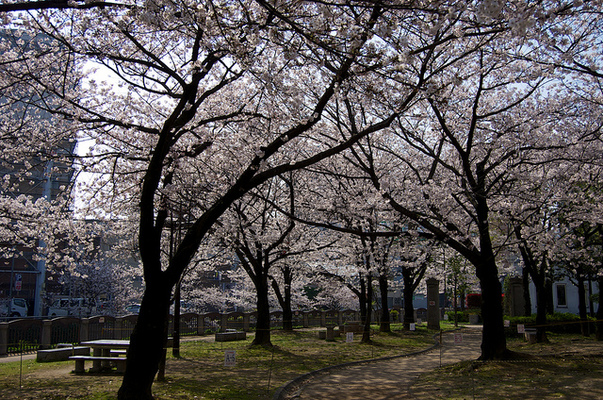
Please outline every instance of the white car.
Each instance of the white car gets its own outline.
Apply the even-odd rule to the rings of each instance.
[[[96,310],[96,305],[83,298],[61,298],[54,301],[48,310],[48,316],[75,316],[79,317],[83,316],[88,317],[92,315]]]
[[[11,299],[0,299],[0,316],[9,317],[24,317],[28,315],[28,308],[27,301],[22,298],[13,298]]]

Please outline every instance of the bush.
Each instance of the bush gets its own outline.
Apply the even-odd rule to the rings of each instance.
[[[463,311],[457,311],[456,316],[457,314],[457,321],[459,322],[463,322],[467,323],[471,321],[469,315],[474,314],[479,314],[481,313],[476,310],[474,310],[470,311],[467,310]],[[446,311],[446,315],[448,315],[448,320],[453,322],[455,317],[455,312],[453,311]]]
[[[546,331],[557,333],[570,333],[577,334],[581,333],[581,325],[579,316],[571,313],[556,313],[547,315]],[[534,314],[528,317],[513,317],[505,316],[504,319],[510,321],[510,327],[505,329],[508,336],[517,336],[517,325],[522,324],[528,327],[536,327],[536,315]],[[589,318],[591,324],[595,319]],[[590,330],[594,333],[594,328]]]
[[[481,309],[482,303],[482,295],[479,293],[471,293],[473,294],[468,294],[466,297],[466,306],[471,309],[476,308]]]
[[[394,309],[390,311],[390,320],[393,321],[398,322],[399,320],[399,311],[395,309]]]

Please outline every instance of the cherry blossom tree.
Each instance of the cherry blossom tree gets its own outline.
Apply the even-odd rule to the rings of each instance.
[[[331,6],[309,3],[291,3],[277,9],[266,2],[188,4],[184,1],[168,2],[152,1],[137,9],[48,10],[19,15],[13,22],[48,37],[48,47],[30,52],[14,64],[13,74],[31,78],[28,85],[54,94],[44,108],[69,121],[96,142],[83,168],[99,174],[96,193],[116,216],[135,198],[139,204],[139,249],[144,269],[145,287],[140,314],[132,338],[120,398],[150,398],[152,382],[161,357],[171,293],[197,251],[202,240],[229,207],[251,189],[286,171],[302,168],[337,153],[374,129],[369,129],[345,141],[334,141],[318,135],[323,112],[338,88],[355,72],[352,68],[360,59],[364,65],[374,64],[367,45],[370,31],[375,27],[384,10],[379,5]],[[164,231],[167,226],[170,198],[178,190],[173,183],[186,175],[197,180],[196,186],[204,191],[192,211],[195,215],[174,252],[165,251]],[[42,62],[61,67],[60,79],[47,80]],[[110,80],[103,80],[101,74],[110,74]],[[296,153],[282,149],[300,149]],[[342,35],[331,34],[341,29]]]

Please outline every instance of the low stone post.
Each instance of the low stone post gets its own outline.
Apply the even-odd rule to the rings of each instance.
[[[0,323],[0,356],[2,355],[6,355],[8,352],[8,324],[7,322],[4,322]]]
[[[221,313],[221,324],[220,331],[225,332],[228,327],[228,315],[225,313]]]
[[[440,319],[439,296],[439,281],[434,278],[428,278],[427,281],[427,299],[428,303],[427,308],[427,328],[433,330],[440,330]]]
[[[308,328],[309,327],[309,323],[308,312],[304,312],[302,313],[303,321],[303,326],[304,328]]]
[[[42,329],[40,341],[40,349],[47,349],[51,347],[51,342],[52,324],[52,320],[43,320],[42,323]]]
[[[247,332],[250,330],[250,320],[251,314],[249,313],[243,313],[243,329],[246,333]]]
[[[321,327],[325,327],[326,325],[326,313],[325,311],[321,311],[321,315],[320,324]]]
[[[334,341],[334,326],[330,325],[329,325],[325,328],[327,329],[326,334],[326,341]]]

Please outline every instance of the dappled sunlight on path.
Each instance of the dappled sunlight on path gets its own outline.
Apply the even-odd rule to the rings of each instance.
[[[359,400],[412,399],[409,390],[410,386],[421,373],[432,370],[442,365],[478,358],[480,354],[481,332],[473,330],[463,330],[461,343],[455,343],[455,333],[447,333],[443,335],[443,346],[428,352],[416,355],[385,360],[374,361],[341,368],[332,369],[317,375],[297,388],[286,394],[280,399],[318,400],[322,399]]]

